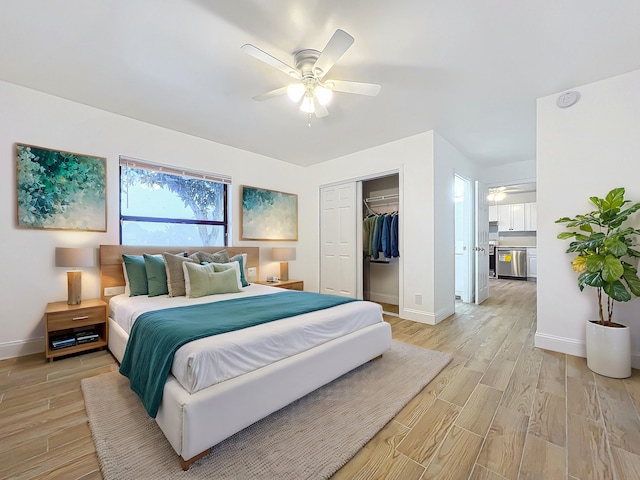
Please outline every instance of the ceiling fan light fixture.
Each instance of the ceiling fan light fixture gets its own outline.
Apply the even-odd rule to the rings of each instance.
[[[491,201],[498,202],[506,198],[506,194],[504,190],[506,190],[506,187],[500,187],[496,188],[491,188],[489,189],[489,193],[486,200]]]
[[[295,84],[290,84],[287,89],[287,94],[290,100],[296,103],[298,103],[301,99],[305,93],[305,88],[303,84],[299,83]]]
[[[325,106],[331,101],[332,97],[332,91],[329,89],[321,85],[317,85],[315,89],[315,95],[320,105]]]
[[[313,96],[312,92],[307,92],[304,97],[300,106],[300,110],[306,113],[315,113],[315,108]]]

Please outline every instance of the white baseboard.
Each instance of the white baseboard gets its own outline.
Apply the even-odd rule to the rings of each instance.
[[[405,308],[402,311],[400,316],[401,318],[431,325],[436,325],[456,312],[450,312],[446,310],[441,310],[437,312],[428,312]]]
[[[365,292],[365,298],[367,298],[371,301],[391,304],[394,305],[399,305],[399,298],[397,295],[393,295],[371,292]]]
[[[580,357],[586,358],[586,346],[584,342],[574,339],[546,334],[536,332],[535,337],[535,347],[558,352]],[[640,353],[632,353],[631,360],[632,368],[640,369]]]
[[[0,346],[0,360],[40,353],[45,351],[44,344],[44,337],[40,337],[40,338],[1,343]]]

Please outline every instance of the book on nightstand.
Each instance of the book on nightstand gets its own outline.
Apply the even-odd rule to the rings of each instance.
[[[62,336],[57,336],[51,339],[51,349],[55,350],[72,346],[76,346],[76,340],[75,335],[60,335]]]
[[[98,341],[99,337],[98,333],[94,330],[85,330],[83,331],[79,331],[75,333],[75,339],[78,345]]]

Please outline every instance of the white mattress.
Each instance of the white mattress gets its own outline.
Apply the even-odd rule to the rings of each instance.
[[[351,302],[342,305],[236,331],[196,340],[183,346],[176,352],[171,372],[188,393],[193,393],[210,386],[246,373],[304,351],[367,326],[383,322],[381,306],[370,302]],[[128,333],[138,316],[149,311],[186,305],[205,303],[257,295],[283,293],[282,289],[257,284],[253,284],[239,293],[208,296],[195,299],[163,296],[156,297],[119,295],[110,299],[110,317]]]

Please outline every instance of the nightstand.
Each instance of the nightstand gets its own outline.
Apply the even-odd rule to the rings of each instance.
[[[298,290],[302,291],[304,288],[304,282],[300,280],[285,280],[287,281],[270,282],[264,281],[260,281],[254,282],[262,285],[266,285],[285,289],[294,290]]]
[[[45,312],[45,352],[46,358],[50,362],[57,357],[95,349],[101,349],[108,345],[108,332],[107,305],[102,299],[87,299],[76,305],[68,305],[66,301],[48,303]],[[75,337],[77,332],[94,331],[98,336],[97,341],[89,341],[91,336],[85,336],[86,343],[77,343],[53,349],[52,340],[60,341],[61,339]]]

